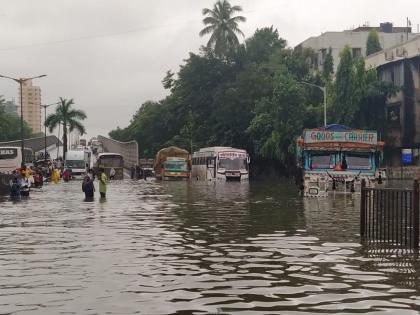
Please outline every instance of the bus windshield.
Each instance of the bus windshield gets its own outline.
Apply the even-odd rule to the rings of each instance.
[[[118,156],[111,157],[111,156],[109,157],[101,157],[99,161],[98,160],[98,164],[104,167],[123,167],[123,161],[122,157]]]
[[[230,170],[246,170],[247,168],[247,161],[246,159],[238,158],[232,159],[224,158],[220,158],[219,161],[218,168]]]

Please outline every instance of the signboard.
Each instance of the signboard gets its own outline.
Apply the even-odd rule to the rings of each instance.
[[[12,159],[16,157],[17,157],[17,153],[18,153],[16,148],[0,148],[0,160],[5,159]]]
[[[247,158],[246,153],[238,152],[222,152],[220,153],[219,154],[219,158],[224,158],[233,159],[237,158],[241,159],[245,159]]]
[[[373,145],[377,145],[377,133],[375,132],[357,130],[341,131],[319,130],[306,130],[304,133],[304,143],[311,143],[336,142],[359,143]]]
[[[412,154],[412,149],[402,149],[402,155],[401,153],[402,162],[404,165],[408,165],[412,163],[413,153]]]

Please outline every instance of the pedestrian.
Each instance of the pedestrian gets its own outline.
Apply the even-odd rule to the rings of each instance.
[[[21,198],[21,185],[19,181],[18,180],[17,176],[14,176],[10,183],[10,195],[12,199],[17,200]]]
[[[85,199],[86,201],[90,201],[93,199],[95,190],[94,184],[93,171],[94,170],[89,169],[84,178],[82,184],[82,190],[85,194]]]
[[[66,168],[63,173],[63,178],[65,182],[68,182],[70,179],[70,173],[68,169]]]
[[[104,168],[100,168],[99,185],[99,190],[101,197],[102,198],[106,198],[107,184],[108,179],[106,174]]]
[[[131,177],[130,175],[131,179],[134,179],[135,175],[135,168],[133,164],[130,169],[131,172],[130,173]]]
[[[51,181],[55,183],[56,185],[59,182],[60,178],[60,174],[58,169],[54,168],[53,169],[51,175]]]
[[[136,179],[140,179],[140,169],[139,165],[136,165],[135,169],[136,173]]]
[[[109,179],[112,180],[114,179],[116,172],[114,168],[111,168],[110,170],[110,174],[108,175],[110,175]]]

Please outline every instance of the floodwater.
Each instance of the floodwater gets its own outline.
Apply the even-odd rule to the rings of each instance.
[[[358,197],[338,195],[325,199],[304,199],[299,197],[293,184],[286,181],[227,183],[132,181],[127,180],[111,182],[106,201],[84,202],[79,181],[46,186],[40,190],[33,190],[30,199],[15,203],[6,199],[0,200],[0,314],[276,314],[417,314],[420,308],[419,267],[413,255],[360,246],[358,234]]]

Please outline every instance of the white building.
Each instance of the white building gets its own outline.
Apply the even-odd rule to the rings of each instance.
[[[301,43],[296,47],[311,48],[317,53],[317,64],[314,65],[318,69],[322,69],[323,63],[327,54],[329,49],[331,48],[334,65],[334,73],[336,72],[340,59],[339,55],[346,45],[352,49],[352,56],[366,56],[366,44],[369,32],[375,29],[378,33],[381,46],[384,49],[400,44],[417,36],[417,33],[411,33],[411,27],[393,27],[392,23],[381,23],[379,27],[362,26],[355,29],[338,32],[327,32],[323,33],[319,36],[311,37]]]

